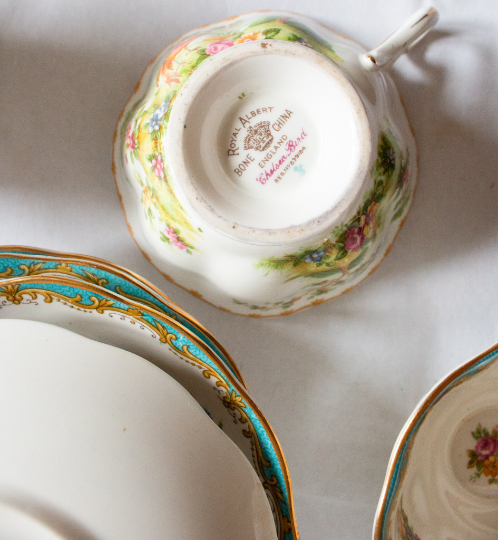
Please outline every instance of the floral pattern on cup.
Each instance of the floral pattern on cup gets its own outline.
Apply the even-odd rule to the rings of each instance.
[[[164,163],[162,157],[160,153],[153,153],[148,156],[148,160],[150,161],[151,165],[151,171],[155,176],[159,178],[164,179]]]
[[[167,227],[161,234],[161,240],[170,244],[174,247],[181,251],[185,250],[185,251],[189,252],[189,247],[179,236],[180,233],[177,228],[176,230],[172,227]]]
[[[221,40],[214,43],[210,43],[204,51],[205,54],[209,55],[213,55],[218,53],[234,45],[234,41],[233,40],[223,39],[225,40]]]
[[[245,33],[244,35],[237,39],[233,42],[234,44],[235,45],[252,41],[255,41],[265,39],[265,36],[261,33],[257,31],[255,32]]]
[[[125,146],[128,152],[125,156],[126,161],[128,164],[128,155],[129,154],[132,164],[138,156],[139,145],[138,144],[138,129],[134,128],[130,122],[126,131],[125,140]]]
[[[371,172],[374,186],[365,196],[364,200],[353,217],[349,221],[338,226],[320,244],[303,248],[297,252],[279,257],[269,257],[258,262],[255,267],[269,272],[278,272],[286,275],[286,283],[295,279],[320,280],[311,282],[303,294],[277,304],[247,306],[251,309],[265,311],[279,308],[285,311],[291,309],[294,304],[305,296],[310,300],[328,293],[340,283],[351,279],[363,271],[371,253],[377,233],[383,229],[390,210],[392,209],[391,223],[403,217],[412,193],[407,187],[409,176],[409,155],[400,149],[394,135],[387,131],[380,134],[377,150],[377,157]],[[248,305],[235,300],[234,303]]]
[[[469,458],[467,469],[476,469],[475,473],[471,475],[470,480],[474,482],[483,476],[487,478],[488,484],[498,484],[498,424],[493,428],[491,432],[486,428],[478,424],[476,430],[472,432],[472,436],[476,441],[475,447],[466,451]]]

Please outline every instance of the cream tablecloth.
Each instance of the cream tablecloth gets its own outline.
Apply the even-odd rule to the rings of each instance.
[[[167,282],[144,260],[128,234],[115,190],[111,170],[111,142],[116,119],[146,65],[164,46],[190,28],[253,9],[283,9],[307,14],[372,48],[424,3],[418,0],[253,1],[145,0],[0,0],[0,244],[22,244],[107,258],[146,277],[202,322],[218,337],[238,363],[256,400],[270,420],[284,448],[292,476],[298,523],[302,539],[368,539],[389,456],[398,432],[418,400],[445,373],[498,341],[497,294],[498,290],[498,4],[492,0],[434,0],[442,18],[435,32],[418,48],[398,61],[392,74],[403,96],[420,148],[419,188],[410,215],[390,255],[375,273],[351,293],[310,310],[283,319],[251,320],[220,312]]]

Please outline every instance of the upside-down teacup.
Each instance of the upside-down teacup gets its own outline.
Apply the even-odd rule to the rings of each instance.
[[[114,176],[131,231],[139,247],[159,270],[176,283],[223,310],[245,315],[266,316],[287,314],[341,295],[364,279],[383,259],[403,222],[413,196],[417,166],[415,143],[397,91],[385,69],[434,25],[438,14],[431,8],[417,13],[378,48],[368,53],[362,46],[310,19],[285,12],[253,12],[191,31],[167,47],[147,69],[120,117],[114,137]]]

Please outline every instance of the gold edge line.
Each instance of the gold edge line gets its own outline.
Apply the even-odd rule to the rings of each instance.
[[[438,396],[453,382],[467,370],[487,356],[498,350],[498,343],[476,357],[464,364],[448,375],[434,388],[430,392],[419,406],[415,410],[412,414],[412,418],[409,424],[403,428],[400,434],[401,438],[395,444],[390,458],[380,499],[375,517],[374,536],[374,540],[381,540],[381,536],[383,520],[389,487],[393,477],[395,466],[399,459],[401,452],[406,441],[412,430],[423,414],[428,411],[432,402]]]
[[[427,13],[422,16],[419,20],[412,24],[411,28],[412,28],[421,23],[422,21],[435,13],[437,13],[437,11],[436,9],[432,7]],[[436,22],[437,24],[437,19]]]
[[[1,250],[8,249],[16,253],[23,251],[33,251],[45,254],[43,255],[24,255],[25,258],[37,260],[44,260],[48,262],[54,260],[46,257],[58,257],[63,258],[65,262],[81,265],[81,262],[87,262],[83,266],[93,267],[108,272],[131,282],[142,290],[144,285],[153,291],[144,291],[153,296],[158,300],[167,304],[175,311],[176,304],[172,301],[156,287],[139,276],[129,271],[114,264],[95,257],[65,253],[24,246],[0,246]],[[182,309],[178,308],[179,313],[189,322],[207,336],[220,350],[229,364],[233,369],[243,386],[248,390],[247,385],[238,367],[232,357],[213,335],[200,323],[193,317]],[[1,259],[10,257],[8,253],[0,253]],[[17,276],[20,278],[29,276]],[[76,274],[75,277],[80,278]]]
[[[287,489],[289,504],[289,513],[291,520],[291,526],[297,540],[299,539],[295,517],[291,483],[288,465],[277,437],[267,419],[247,391],[234,377],[232,373],[223,368],[222,370],[226,378],[241,396],[249,405],[254,412],[259,421],[265,429],[270,440],[273,443],[275,452],[282,469],[282,473]],[[212,353],[196,336],[173,320],[169,319],[164,315],[135,302],[129,300],[129,305],[160,320],[165,324],[172,327],[185,337],[191,341],[218,367],[218,361],[214,358]],[[24,278],[8,280],[10,285],[33,283],[42,283],[75,287],[75,281],[71,279],[59,277],[38,276],[33,278]],[[110,291],[107,291],[94,285],[82,282],[78,282],[78,288],[104,296],[103,291],[105,291],[105,296],[118,302],[123,303],[122,299]],[[191,336],[184,334],[191,334]]]

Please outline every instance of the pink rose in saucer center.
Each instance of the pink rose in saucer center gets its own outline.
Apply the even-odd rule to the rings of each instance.
[[[214,43],[210,43],[209,45],[206,49],[206,54],[211,55],[217,54],[218,53],[234,45],[232,40],[221,40],[219,41]]]
[[[494,455],[498,453],[498,439],[497,439],[490,435],[490,436],[481,437],[477,442],[475,449],[475,451],[478,455],[479,460],[483,461],[489,457]]]

